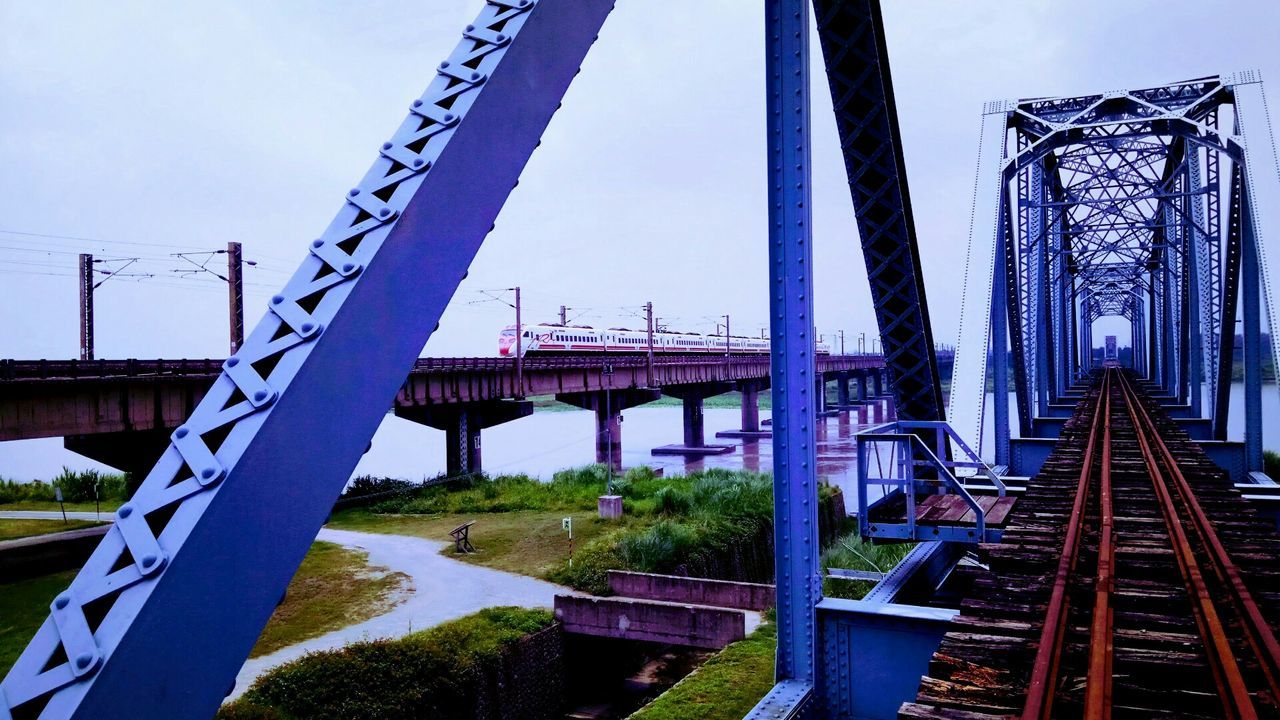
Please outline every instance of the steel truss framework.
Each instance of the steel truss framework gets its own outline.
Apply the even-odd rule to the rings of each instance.
[[[214,713],[459,283],[609,12],[612,0],[490,0],[367,172],[245,343],[226,361],[222,373],[130,501],[119,509],[117,520],[0,686],[0,718],[209,717]],[[823,601],[818,571],[815,377],[810,189],[808,0],[766,0],[770,301],[779,644],[776,687],[756,711],[771,717],[793,717],[808,707],[835,717],[852,712],[850,601]],[[875,0],[815,1],[872,291],[901,415],[916,420],[941,420],[941,401],[878,5]]]
[[[994,423],[995,462],[1009,463],[1009,412],[1007,394],[997,393],[988,419],[984,386],[990,356],[996,378],[1013,373],[1018,427],[1025,438],[1036,433],[1034,420],[1048,412],[1095,363],[1093,325],[1099,318],[1118,317],[1130,323],[1134,365],[1167,394],[1188,405],[1192,416],[1211,418],[1214,438],[1226,439],[1238,309],[1244,313],[1246,458],[1250,470],[1261,470],[1261,309],[1271,305],[1264,240],[1277,234],[1270,200],[1280,196],[1280,186],[1260,78],[1252,71],[1144,89],[1072,97],[989,103],[984,116],[964,315],[951,403],[951,417],[972,442],[980,443],[985,422]]]

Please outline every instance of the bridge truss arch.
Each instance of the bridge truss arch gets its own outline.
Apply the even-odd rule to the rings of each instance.
[[[1259,73],[1248,71],[1154,87],[1077,96],[987,103],[983,119],[962,324],[948,417],[975,447],[990,438],[996,463],[1011,463],[1011,427],[1023,438],[1044,436],[1055,406],[1072,402],[1074,385],[1102,360],[1095,352],[1094,322],[1116,317],[1131,330],[1129,364],[1186,408],[1186,416],[1206,421],[1206,439],[1226,440],[1236,350],[1243,344],[1245,391],[1244,463],[1248,470],[1262,470],[1261,388],[1265,331],[1274,337],[1278,326],[1270,279],[1277,276],[1280,251],[1266,252],[1280,233],[1280,177]],[[1008,392],[987,393],[989,376],[997,389],[1012,385],[1015,407],[1011,413]]]

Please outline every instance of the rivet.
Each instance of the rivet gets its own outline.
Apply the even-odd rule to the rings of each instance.
[[[180,439],[186,437],[189,433],[189,428],[183,426],[176,429],[175,436]]]
[[[132,513],[134,509],[132,505],[127,504],[122,506],[118,509],[117,514],[121,518],[128,518]]]
[[[155,555],[149,555],[145,555],[142,559],[142,566],[145,568],[149,568],[155,565],[158,559]]]
[[[227,367],[236,367],[239,363],[239,358],[234,356],[227,358],[226,363]]]
[[[413,165],[415,168],[422,167],[425,163],[424,159],[418,158],[413,161]]]
[[[207,480],[213,478],[217,473],[216,468],[207,467],[201,470],[201,477]]]
[[[360,190],[358,188],[354,188],[348,191],[349,197],[355,197],[360,194]]]
[[[93,661],[93,655],[87,652],[77,656],[75,661],[78,668],[83,670],[89,667]]]
[[[384,142],[382,146],[382,150],[389,150],[393,147],[392,143],[388,142]]]
[[[474,30],[475,29],[474,25],[470,24],[469,24],[465,27],[465,31],[470,32]]]
[[[387,217],[391,214],[391,210],[388,208],[381,208],[379,211],[379,216],[383,217]]]
[[[271,300],[272,304],[277,305],[283,303],[285,298],[281,295],[274,295]]]
[[[456,116],[452,113],[446,113],[443,117],[445,122],[453,122]]]
[[[343,263],[342,270],[345,273],[349,273],[354,271],[356,266],[352,263]]]
[[[309,322],[304,322],[300,328],[303,333],[310,333],[314,328],[314,324]]]
[[[70,599],[68,595],[61,595],[56,598],[54,605],[58,610],[64,609],[69,605]]]
[[[269,394],[266,390],[260,390],[255,391],[254,395],[254,399],[260,402],[266,400]]]
[[[445,69],[449,67],[450,63],[447,61],[442,61],[439,66],[441,69]]]
[[[412,107],[417,108],[422,106],[423,102],[423,101],[419,99],[420,100],[414,100],[412,104]]]

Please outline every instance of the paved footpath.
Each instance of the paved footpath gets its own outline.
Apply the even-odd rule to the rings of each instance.
[[[458,561],[439,554],[448,543],[407,536],[354,532],[326,528],[321,530],[317,539],[368,552],[368,564],[404,573],[410,577],[407,598],[387,613],[371,619],[280,650],[269,655],[248,659],[237,676],[235,689],[228,699],[233,699],[243,693],[256,678],[269,669],[313,651],[332,649],[355,641],[398,636],[427,628],[494,606],[552,607],[555,594],[571,592],[565,588],[536,579]]]
[[[41,520],[62,520],[64,515],[59,511],[0,511],[0,519]],[[66,511],[66,519],[71,520],[77,520],[110,522],[114,521],[115,512],[105,510],[100,513],[89,511]]]

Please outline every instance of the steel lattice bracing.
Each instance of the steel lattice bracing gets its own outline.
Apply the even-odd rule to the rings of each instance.
[[[814,0],[815,12],[851,194],[887,366],[891,375],[898,416],[911,420],[940,420],[943,416],[941,390],[919,256],[879,3],[868,0]]]
[[[1103,318],[1118,318],[1132,327],[1131,364],[1164,392],[1188,406],[1191,416],[1209,418],[1213,437],[1226,440],[1238,308],[1245,314],[1246,379],[1260,377],[1262,361],[1248,362],[1248,349],[1261,346],[1261,334],[1248,321],[1260,313],[1268,275],[1265,248],[1272,212],[1253,198],[1280,195],[1268,122],[1262,114],[1261,84],[1254,73],[1212,77],[1148,89],[990,104],[984,123],[970,260],[990,258],[993,272],[1007,277],[990,332],[975,321],[993,308],[980,272],[976,284],[971,263],[952,408],[980,408],[961,428],[980,442],[985,354],[991,332],[1008,332],[1021,435],[1038,435],[1051,404],[1068,401],[1076,383],[1095,365],[1093,323]],[[1246,391],[1246,452],[1250,469],[1261,469],[1259,390]],[[995,394],[996,462],[1009,462],[1008,441],[1000,441],[1008,399]],[[1006,373],[1004,352],[994,355],[997,373]]]
[[[382,151],[297,271],[184,425],[69,588],[55,599],[50,615],[0,686],[0,718],[209,717],[214,713],[459,283],[613,4],[608,0],[490,0]]]

